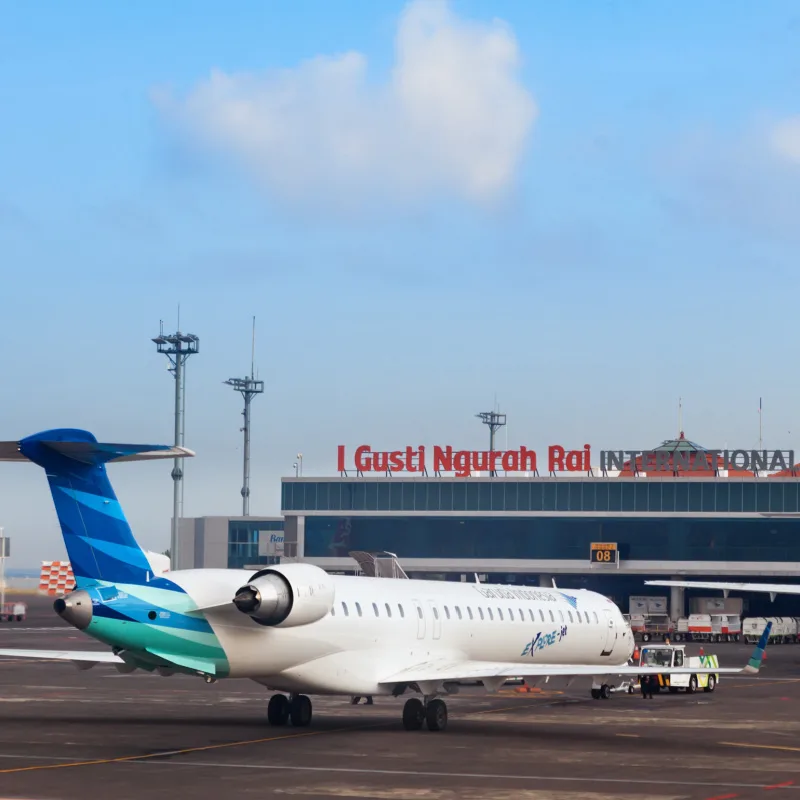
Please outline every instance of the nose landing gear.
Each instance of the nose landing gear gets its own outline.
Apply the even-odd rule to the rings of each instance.
[[[591,688],[591,695],[593,699],[604,699],[606,700],[610,699],[612,693],[611,688],[608,684],[604,684],[597,688]]]

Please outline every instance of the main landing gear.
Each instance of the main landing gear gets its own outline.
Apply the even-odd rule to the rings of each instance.
[[[282,726],[290,722],[293,727],[306,727],[310,724],[312,716],[312,702],[307,696],[300,694],[287,697],[281,694],[275,694],[270,699],[267,712],[269,725]]]
[[[606,700],[610,699],[612,691],[610,686],[608,684],[604,684],[599,688],[591,688],[591,695],[593,699],[602,699]]]
[[[445,729],[447,725],[447,708],[445,702],[439,699],[425,700],[425,702],[416,697],[410,699],[405,703],[403,711],[403,725],[406,730],[420,730],[425,722],[429,731],[440,731]]]

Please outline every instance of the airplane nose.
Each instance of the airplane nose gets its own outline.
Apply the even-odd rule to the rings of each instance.
[[[78,590],[67,595],[63,598],[58,598],[53,605],[55,612],[63,619],[71,625],[79,630],[83,630],[88,627],[92,619],[92,604],[90,595],[86,591]]]

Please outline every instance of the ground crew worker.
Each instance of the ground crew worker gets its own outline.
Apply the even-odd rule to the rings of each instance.
[[[656,676],[648,675],[643,675],[640,682],[643,699],[653,699],[653,685],[656,680]]]

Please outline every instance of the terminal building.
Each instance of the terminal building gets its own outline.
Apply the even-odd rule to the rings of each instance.
[[[361,469],[335,477],[290,477],[282,479],[281,518],[207,518],[181,521],[181,567],[200,566],[256,567],[278,560],[304,560],[335,572],[356,571],[350,551],[387,551],[396,554],[409,576],[457,580],[484,580],[495,582],[583,587],[603,592],[624,606],[628,596],[648,594],[643,580],[670,577],[800,579],[800,481],[792,459],[785,470],[741,469],[725,455],[690,442],[682,436],[624,461],[619,470],[593,469],[576,454],[573,471],[540,475],[532,463],[518,465],[527,472],[469,472],[466,476],[428,475],[421,463],[415,471],[389,469],[390,453],[383,474]],[[670,603],[673,616],[684,613],[683,591],[673,590]],[[778,603],[792,601],[780,598],[761,613],[778,614]],[[745,608],[758,609],[762,596],[750,596]]]

